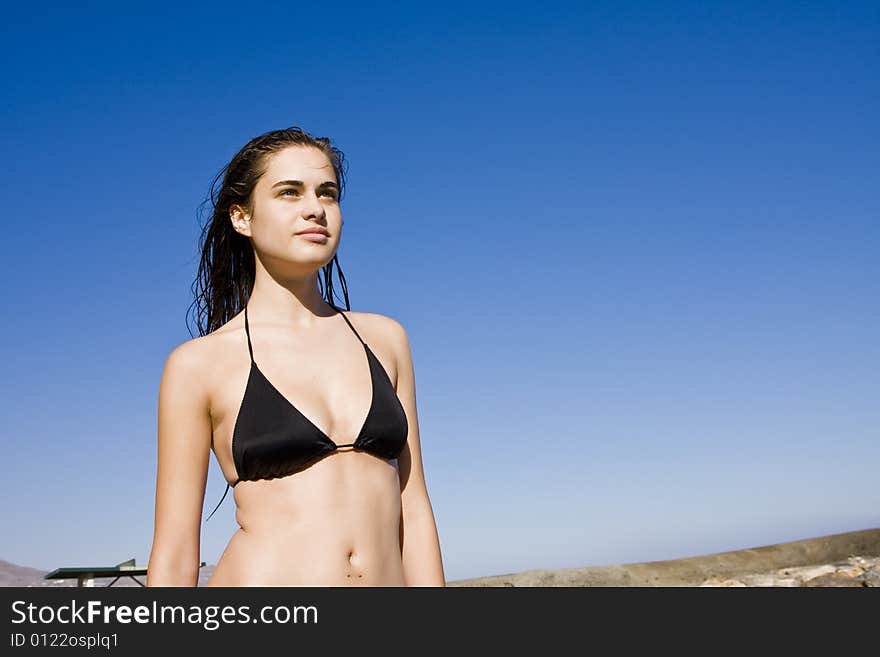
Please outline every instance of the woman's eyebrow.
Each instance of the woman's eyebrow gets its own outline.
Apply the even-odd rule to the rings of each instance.
[[[272,185],[272,189],[273,188],[284,185],[299,186],[304,186],[304,182],[297,180],[283,180],[279,181]],[[325,181],[318,186],[318,188],[327,187],[333,187],[338,189],[338,185],[332,181]]]

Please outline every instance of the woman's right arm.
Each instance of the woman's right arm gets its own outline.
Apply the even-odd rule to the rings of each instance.
[[[197,586],[200,560],[200,528],[208,471],[212,433],[209,406],[206,393],[204,363],[198,356],[203,345],[190,341],[179,346],[168,356],[161,379],[158,403],[158,453],[155,504],[155,521],[153,542],[148,565],[146,586]]]

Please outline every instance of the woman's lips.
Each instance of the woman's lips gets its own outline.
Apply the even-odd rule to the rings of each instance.
[[[328,237],[322,233],[312,232],[306,232],[304,233],[300,233],[297,235],[309,241],[322,243],[327,241]]]

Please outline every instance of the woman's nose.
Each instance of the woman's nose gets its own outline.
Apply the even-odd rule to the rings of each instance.
[[[315,194],[307,194],[304,199],[303,213],[304,217],[316,217],[320,218],[324,216],[324,209],[318,198]]]

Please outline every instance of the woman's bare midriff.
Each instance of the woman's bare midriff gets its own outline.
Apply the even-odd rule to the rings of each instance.
[[[399,540],[400,494],[397,464],[351,448],[341,448],[297,473],[279,479],[240,482],[233,488],[239,529],[233,534],[206,586],[405,586]]]

